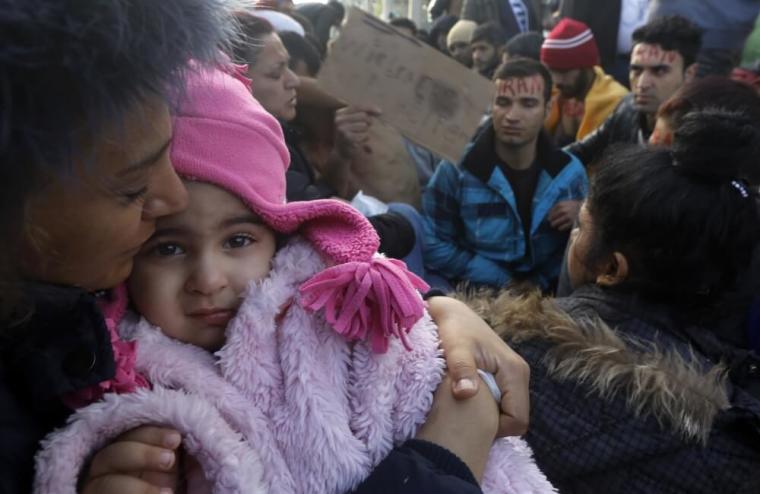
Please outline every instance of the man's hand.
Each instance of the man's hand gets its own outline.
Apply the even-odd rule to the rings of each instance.
[[[574,200],[558,202],[549,212],[548,219],[552,227],[559,231],[567,231],[571,230],[578,216],[582,201]]]

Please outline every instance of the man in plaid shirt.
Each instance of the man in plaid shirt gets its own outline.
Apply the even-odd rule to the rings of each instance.
[[[438,166],[423,195],[423,213],[425,220],[425,261],[427,266],[455,283],[465,281],[473,285],[501,287],[513,281],[528,281],[547,291],[555,285],[568,236],[588,188],[586,172],[577,157],[556,148],[542,131],[544,121],[550,108],[551,77],[546,68],[538,62],[522,59],[508,62],[497,69],[494,77],[496,88],[491,121],[468,147],[458,165],[445,161]]]

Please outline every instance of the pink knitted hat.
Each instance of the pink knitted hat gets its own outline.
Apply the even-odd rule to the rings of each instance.
[[[543,43],[540,53],[541,60],[548,68],[556,70],[567,70],[589,68],[599,64],[599,51],[593,33],[585,23],[569,18],[563,18],[552,30]]]
[[[183,178],[214,184],[237,196],[272,229],[283,234],[301,233],[333,265],[301,286],[301,304],[314,311],[325,307],[325,317],[338,332],[351,339],[370,338],[376,352],[387,349],[387,336],[397,335],[405,342],[405,335],[423,314],[422,302],[415,290],[428,287],[399,261],[375,256],[380,241],[372,225],[352,206],[337,200],[318,200],[286,203],[286,173],[290,160],[280,124],[250,94],[250,80],[244,77],[245,67],[231,65],[222,69],[202,69],[196,66],[188,78],[181,105],[174,115],[174,129],[171,157],[174,167]]]

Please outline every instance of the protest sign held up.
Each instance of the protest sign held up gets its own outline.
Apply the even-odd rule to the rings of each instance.
[[[382,119],[395,127],[409,139],[452,161],[458,160],[463,150],[472,137],[492,98],[493,86],[491,82],[415,38],[407,36],[378,19],[356,8],[351,8],[340,36],[333,45],[329,56],[319,74],[320,85],[329,93],[350,104],[375,104],[383,110]]]

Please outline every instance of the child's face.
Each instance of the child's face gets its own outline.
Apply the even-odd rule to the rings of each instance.
[[[219,349],[225,341],[225,329],[241,302],[241,295],[249,282],[267,277],[276,248],[275,234],[236,197],[214,185],[185,181],[189,194],[189,207],[182,212],[159,220],[154,234],[137,256],[129,285],[131,299],[142,316],[175,339],[213,351]]]

